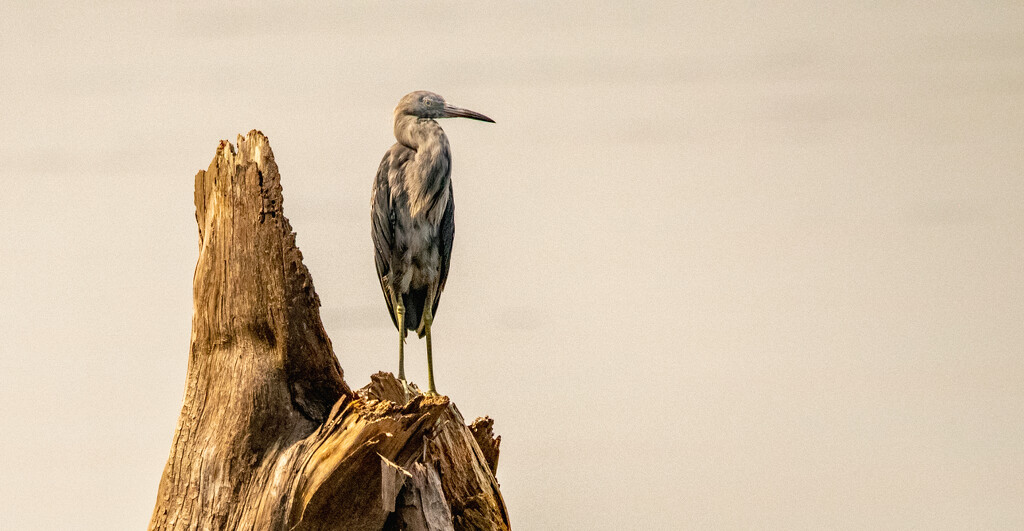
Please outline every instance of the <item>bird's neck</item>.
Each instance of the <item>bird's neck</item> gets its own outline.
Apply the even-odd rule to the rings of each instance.
[[[409,196],[411,213],[416,216],[436,217],[444,208],[443,204],[447,202],[447,191],[450,180],[450,150],[447,137],[437,122],[432,119],[403,115],[395,119],[395,135],[398,142],[416,152],[415,156],[406,169],[406,178],[403,183]],[[440,204],[441,209],[434,208]]]
[[[396,139],[402,144],[416,152],[415,163],[421,170],[428,172],[439,165],[443,165],[446,172],[450,156],[448,139],[440,126],[435,120],[407,115],[396,116],[394,131]]]
[[[439,138],[446,140],[444,132],[440,126],[435,120],[428,118],[421,118],[405,114],[396,116],[394,123],[394,134],[399,143],[419,152],[420,147],[427,147],[432,144],[436,144]]]

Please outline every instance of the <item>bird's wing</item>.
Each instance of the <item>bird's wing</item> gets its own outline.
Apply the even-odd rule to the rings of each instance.
[[[453,245],[455,229],[454,220],[454,202],[451,183],[449,181],[448,200],[439,227],[438,233],[440,266],[439,271],[439,286],[435,294],[432,309],[432,313],[436,315],[441,293],[445,286],[449,270],[451,254]]]
[[[371,234],[375,252],[375,263],[382,291],[393,323],[398,326],[391,295],[387,285],[386,277],[390,271],[390,261],[391,251],[394,240],[394,215],[389,183],[389,173],[392,169],[392,149],[384,155],[375,178],[371,200],[371,221],[372,225]]]

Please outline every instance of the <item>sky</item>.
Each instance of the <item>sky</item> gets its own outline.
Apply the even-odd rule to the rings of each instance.
[[[321,314],[349,384],[360,388],[376,370],[396,371],[395,335],[375,277],[368,210],[372,179],[392,136],[392,109],[404,93],[425,88],[497,121],[444,120],[452,148],[457,229],[451,271],[434,326],[436,382],[468,419],[490,414],[502,441],[498,479],[516,529],[939,529],[1024,528],[1024,156],[1024,6],[1016,2],[717,3],[663,2],[312,2],[303,4],[232,2],[14,2],[0,4],[0,408],[0,527],[7,529],[141,529],[148,523],[181,405],[192,315],[191,281],[198,249],[193,200],[194,174],[208,165],[219,141],[256,128],[268,135],[283,179],[284,206],[322,302]],[[425,345],[415,340],[406,349],[410,379],[425,383]]]

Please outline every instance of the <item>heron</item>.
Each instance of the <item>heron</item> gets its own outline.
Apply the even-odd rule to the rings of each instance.
[[[436,119],[462,117],[494,123],[492,119],[473,111],[448,104],[442,96],[428,91],[415,91],[404,96],[394,110],[394,135],[397,141],[384,155],[375,178],[371,200],[372,238],[375,250],[375,262],[380,284],[391,318],[399,333],[399,378],[408,393],[404,367],[404,349],[407,331],[415,331],[420,339],[425,337],[428,373],[428,395],[437,395],[433,374],[431,328],[448,275],[454,234],[454,204],[451,180],[451,155],[448,139]]]

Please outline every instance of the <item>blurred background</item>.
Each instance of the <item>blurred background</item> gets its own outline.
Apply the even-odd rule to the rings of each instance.
[[[322,316],[350,385],[363,386],[375,370],[396,370],[395,336],[375,276],[369,230],[369,188],[382,155],[392,142],[391,110],[404,93],[427,88],[498,122],[444,121],[453,148],[457,233],[451,274],[434,329],[438,386],[469,418],[491,414],[503,439],[498,477],[516,529],[827,528],[1024,528],[1024,178],[1024,6],[1018,2],[787,2],[774,8],[747,3],[623,2],[353,2],[349,3],[33,2],[5,0],[0,7],[0,356],[0,527],[7,529],[140,529],[147,525],[181,405],[192,313],[191,282],[197,250],[192,178],[211,161],[218,141],[258,128],[269,137],[283,178],[285,207],[323,303]],[[425,383],[424,344],[414,340],[407,351],[412,380]]]

